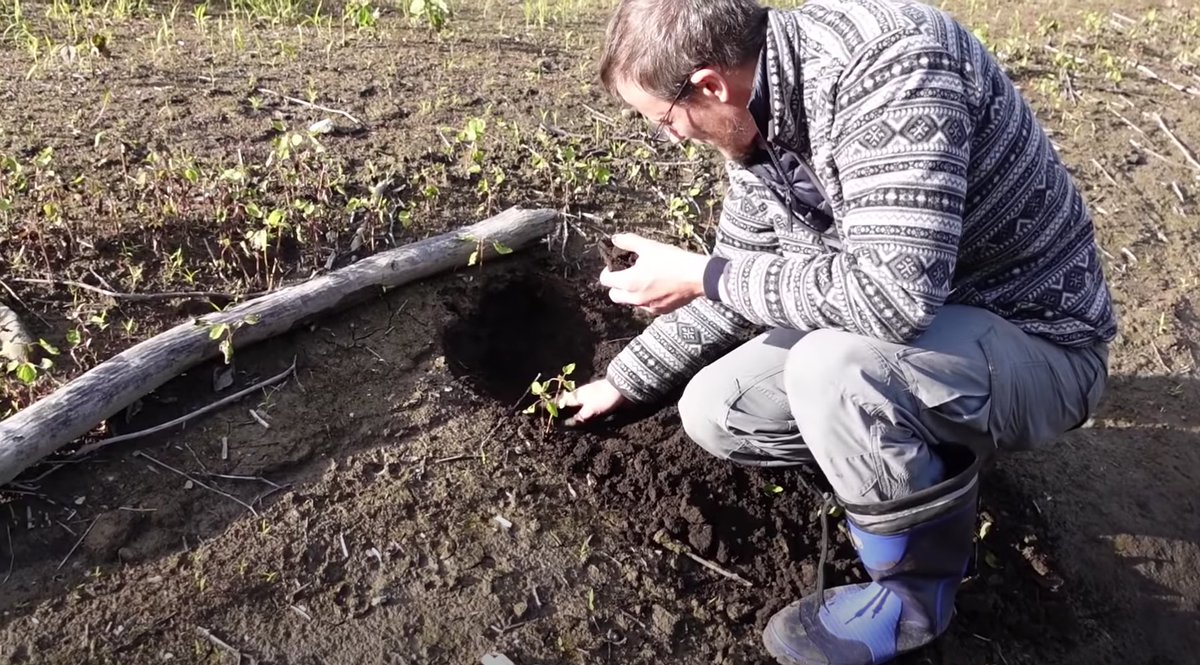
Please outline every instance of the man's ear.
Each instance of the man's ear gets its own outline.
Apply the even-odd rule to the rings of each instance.
[[[703,68],[694,72],[690,78],[691,85],[700,95],[710,99],[714,99],[723,103],[728,101],[731,96],[732,92],[728,79],[718,70],[710,68]]]

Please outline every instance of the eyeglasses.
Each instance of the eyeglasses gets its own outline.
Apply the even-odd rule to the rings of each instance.
[[[650,137],[650,141],[654,143],[666,142],[666,138],[663,134],[663,129],[673,110],[690,86],[690,78],[684,80],[667,110],[661,117]]]

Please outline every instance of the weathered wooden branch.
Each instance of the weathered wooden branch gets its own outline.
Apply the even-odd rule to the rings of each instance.
[[[237,349],[286,332],[296,326],[378,294],[381,287],[395,287],[455,268],[467,266],[469,257],[478,250],[482,261],[496,256],[505,248],[518,250],[552,231],[557,213],[552,210],[527,210],[513,208],[476,224],[368,257],[344,268],[175,327],[138,344],[77,377],[47,397],[0,423],[0,485],[8,482],[28,468],[187,369],[219,353],[219,342],[209,335],[214,326],[224,324],[234,329],[232,340]]]

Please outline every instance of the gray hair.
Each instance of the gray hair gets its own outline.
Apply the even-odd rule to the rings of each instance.
[[[605,45],[600,62],[600,79],[606,90],[616,97],[615,86],[620,81],[631,81],[648,92],[663,99],[686,98],[687,79],[695,71],[703,67],[730,69],[741,65],[758,56],[765,40],[765,28],[768,10],[753,0],[621,0],[608,26]]]

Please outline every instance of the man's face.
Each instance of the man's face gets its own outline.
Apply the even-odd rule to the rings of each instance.
[[[670,99],[662,99],[646,91],[634,82],[622,81],[617,84],[617,92],[623,100],[646,118],[655,127],[661,126],[664,133],[674,142],[692,140],[712,146],[728,160],[743,161],[753,150],[757,133],[753,119],[747,108],[749,93],[741,90],[741,86],[710,70],[703,70],[692,77],[692,89],[686,100],[673,104]]]

